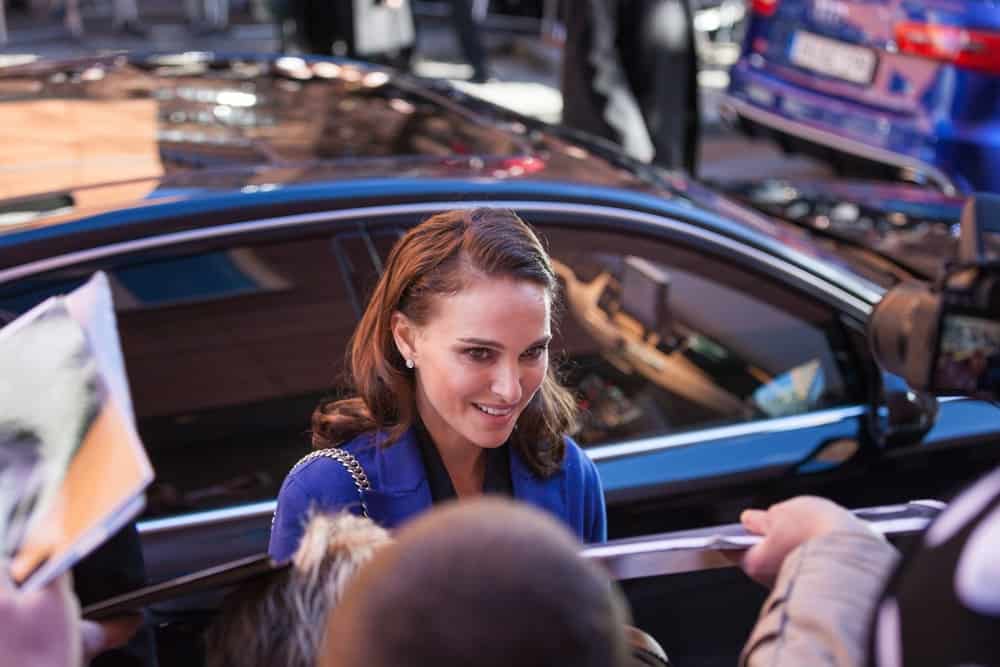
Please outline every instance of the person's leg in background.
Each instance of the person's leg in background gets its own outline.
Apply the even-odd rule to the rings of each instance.
[[[472,80],[476,82],[485,82],[489,77],[489,70],[486,51],[479,26],[474,18],[472,10],[472,0],[448,0],[451,7],[451,20],[466,62],[473,67],[473,75]]]
[[[136,0],[112,0],[112,22],[115,29],[137,36],[145,36],[148,32],[140,21],[138,8]]]
[[[654,159],[654,146],[647,129],[639,103],[633,90],[620,51],[618,37],[621,33],[619,5],[624,4],[619,0],[579,0],[566,6],[566,41],[563,49],[561,87],[563,98],[563,124],[610,140],[620,145],[627,154],[640,161],[649,162]]]
[[[683,169],[695,174],[700,126],[697,81],[697,63],[694,40],[693,16],[688,0],[637,0],[619,4],[620,17],[618,39],[619,51],[630,86],[639,104],[655,149],[653,162],[671,169]]]
[[[563,124],[615,141],[633,158],[671,168],[683,168],[694,173],[699,133],[697,74],[691,14],[685,0],[580,0],[566,5],[566,39],[562,64]]]
[[[229,5],[228,0],[204,0],[205,21],[210,31],[217,32],[223,31],[228,28],[229,10]]]

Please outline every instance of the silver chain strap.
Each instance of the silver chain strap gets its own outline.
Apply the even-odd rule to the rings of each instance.
[[[290,474],[303,465],[317,458],[330,458],[340,463],[351,476],[358,492],[363,517],[369,518],[368,509],[365,500],[364,492],[372,489],[368,476],[358,460],[352,454],[341,448],[328,448],[311,452],[298,461],[292,468]]]

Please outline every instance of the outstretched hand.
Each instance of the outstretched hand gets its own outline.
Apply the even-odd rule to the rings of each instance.
[[[7,576],[6,567],[0,577],[0,628],[3,628],[0,650],[4,657],[4,664],[45,667],[78,667],[82,660],[82,645],[80,631],[80,606],[73,592],[70,575],[63,575],[42,589],[25,593],[17,590]]]
[[[749,549],[743,554],[740,565],[748,576],[768,587],[773,586],[786,557],[796,548],[809,540],[837,531],[868,531],[868,526],[846,509],[827,499],[810,496],[801,496],[774,505],[766,510],[748,509],[741,514],[740,521],[748,532],[764,536],[763,540]]]
[[[142,616],[137,614],[123,616],[99,622],[88,621],[80,619],[80,605],[72,589],[72,575],[64,574],[40,590],[28,592],[18,591],[8,575],[5,565],[0,561],[0,626],[3,630],[0,640],[0,652],[4,657],[4,664],[44,667],[79,667],[105,651],[125,645],[142,624]]]
[[[125,646],[142,625],[143,619],[140,614],[130,614],[99,621],[81,620],[81,630],[84,659],[84,664],[88,664],[94,658],[106,651]]]

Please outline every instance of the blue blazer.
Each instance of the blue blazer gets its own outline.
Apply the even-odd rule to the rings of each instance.
[[[544,479],[534,474],[513,447],[509,456],[514,497],[547,511],[559,518],[584,542],[602,542],[606,540],[606,514],[603,491],[595,465],[572,439],[567,437],[565,458],[561,470]],[[411,428],[395,443],[388,447],[376,446],[374,433],[361,434],[341,447],[355,456],[366,472],[372,488],[364,494],[370,518],[386,528],[393,528],[432,505],[432,497],[416,436]],[[280,489],[268,550],[274,560],[286,560],[292,556],[302,535],[308,510],[337,511],[347,509],[359,515],[361,511],[358,491],[350,475],[339,462],[326,457],[318,457],[292,469]]]

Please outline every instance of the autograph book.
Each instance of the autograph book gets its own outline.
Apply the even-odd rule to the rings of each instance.
[[[107,276],[100,272],[71,294],[49,298],[0,330],[0,482],[0,544],[14,584],[25,590],[38,589],[66,570],[140,513],[145,503],[144,491],[153,479],[152,467],[137,433]]]

